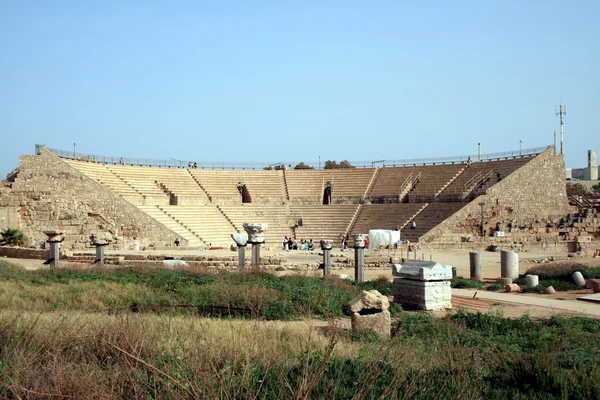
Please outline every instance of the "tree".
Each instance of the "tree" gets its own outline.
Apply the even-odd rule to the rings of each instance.
[[[326,160],[324,165],[324,169],[334,169],[339,168],[339,166],[336,161],[328,160]]]
[[[328,160],[325,163],[324,169],[330,169],[351,168],[355,168],[355,167],[351,165],[349,161],[345,160],[344,160],[338,164],[336,161]]]
[[[303,162],[301,162],[295,166],[294,169],[298,170],[303,169],[315,169],[311,166],[307,165]]]
[[[26,236],[19,230],[13,229],[8,228],[1,233],[2,237],[0,241],[0,245],[17,246],[22,247],[27,245],[28,240]]]

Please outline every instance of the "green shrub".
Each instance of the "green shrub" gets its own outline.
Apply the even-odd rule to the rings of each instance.
[[[579,263],[569,262],[561,262],[563,263],[544,264],[533,267],[526,271],[523,276],[529,274],[534,275],[538,275],[540,280],[549,279],[567,281],[572,281],[572,274],[577,271],[581,271],[584,275],[584,271],[588,269],[588,266]]]
[[[584,270],[580,270],[585,279],[600,279],[600,267],[590,267],[590,268]]]
[[[380,341],[380,336],[376,333],[372,331],[365,329],[352,329],[343,331],[345,337],[349,340],[353,342],[364,342],[371,343]]]
[[[0,245],[14,246],[23,247],[27,245],[28,241],[27,237],[23,234],[20,230],[7,228],[3,231],[0,234],[2,236],[0,240]]]
[[[483,282],[470,280],[471,279],[466,279],[458,277],[457,278],[453,278],[451,281],[451,287],[454,288],[471,288],[482,289],[484,286]]]
[[[274,270],[277,271],[284,271],[287,269],[283,266],[279,266]]]
[[[365,281],[360,283],[356,281],[355,286],[360,290],[364,290],[368,291],[371,290],[375,290],[379,291],[382,295],[387,296],[392,296],[392,284],[387,277],[380,277],[375,280]]]
[[[521,291],[524,293],[543,293],[545,286],[544,286],[540,284],[534,287],[528,287],[526,286],[522,287]]]
[[[504,289],[504,286],[500,284],[494,283],[496,284],[492,284],[489,286],[487,288],[488,291],[499,291]]]
[[[394,317],[400,315],[403,311],[403,309],[401,305],[397,303],[390,303],[389,311],[391,316]]]
[[[295,318],[296,314],[293,304],[287,301],[283,300],[269,300],[266,305],[264,315],[267,320],[290,320]]]

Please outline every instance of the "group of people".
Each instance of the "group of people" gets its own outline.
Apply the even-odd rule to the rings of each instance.
[[[289,238],[286,235],[283,240],[283,250],[310,250],[308,251],[314,250],[314,245],[312,239],[306,240],[302,238],[299,244],[295,239]]]
[[[343,251],[343,249],[347,249],[348,245],[349,238],[349,234],[344,235],[343,233],[340,233],[339,237],[340,239],[340,247]]]
[[[195,162],[190,161],[189,163],[188,161],[188,168],[193,169],[197,169],[197,163]]]

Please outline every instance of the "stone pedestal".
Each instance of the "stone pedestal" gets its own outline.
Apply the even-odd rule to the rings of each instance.
[[[366,234],[351,234],[354,240],[355,258],[355,282],[364,282],[364,250]]]
[[[268,228],[268,224],[264,223],[244,223],[243,226],[248,235],[248,243],[252,243],[252,267],[257,269],[260,265],[260,245],[265,242],[264,237],[264,233]]]
[[[324,276],[326,276],[330,275],[331,271],[331,266],[330,255],[332,247],[332,240],[323,240],[322,243],[321,248],[323,252],[323,272]]]
[[[526,274],[526,286],[529,287],[537,287],[539,284],[539,276],[537,275]]]
[[[391,319],[389,311],[389,303],[388,299],[376,290],[363,291],[349,302],[351,314],[351,319],[352,329],[361,329],[373,331],[382,337],[386,338],[390,337]]]
[[[48,237],[47,241],[49,244],[49,248],[50,252],[49,259],[43,264],[50,265],[51,267],[55,267],[59,266],[60,260],[60,244],[64,239],[64,234],[60,232],[56,231],[43,231]]]
[[[470,279],[476,281],[482,281],[483,279],[482,270],[482,266],[481,253],[473,251],[469,252],[470,266]]]
[[[437,310],[447,308],[451,308],[451,287],[450,280],[452,277],[452,268],[449,266],[442,267],[439,263],[431,261],[407,260],[402,264],[394,264],[392,270],[393,275],[396,277],[393,282],[392,289],[394,297],[394,302],[405,306],[419,308],[427,310]]]
[[[511,251],[505,250],[501,250],[501,277],[506,278],[517,279],[519,275],[519,265],[518,254]]]
[[[394,303],[398,303],[404,306],[409,306],[427,310],[438,310],[452,307],[451,300],[451,288],[450,281],[420,281],[398,278],[393,279],[393,287]]]
[[[99,239],[96,235],[91,235],[90,240],[91,238],[91,245],[96,247],[96,257],[94,263],[103,265],[104,263],[104,248],[107,244],[108,246],[108,241]]]

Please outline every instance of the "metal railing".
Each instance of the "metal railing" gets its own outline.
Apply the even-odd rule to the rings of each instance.
[[[116,157],[61,150],[36,144],[36,155],[43,148],[62,158],[86,161],[106,164],[168,168],[189,168],[189,163],[194,163],[196,169],[224,169],[261,170],[267,167],[280,164],[269,162],[210,162],[184,161],[171,158],[167,160],[162,160],[146,158]],[[477,155],[461,155],[457,156],[388,160],[378,160],[382,167],[412,166],[466,163],[468,159],[477,160]],[[546,146],[505,152],[482,154],[479,160],[486,161],[535,156],[553,146]],[[375,161],[353,161],[349,163],[357,168],[373,168]],[[323,169],[323,164],[318,162],[303,163],[315,169]],[[288,162],[285,169],[292,169],[301,162]]]

